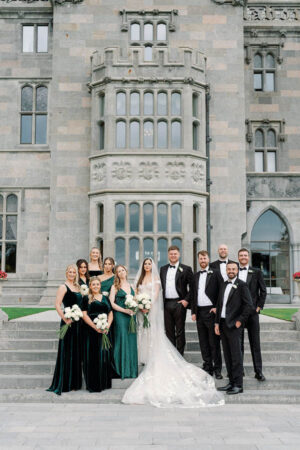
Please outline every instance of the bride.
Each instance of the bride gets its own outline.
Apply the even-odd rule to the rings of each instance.
[[[150,404],[157,407],[168,407],[173,406],[194,408],[199,407],[223,405],[224,401],[223,395],[216,390],[213,378],[200,368],[186,362],[166,336],[164,331],[163,308],[163,303],[160,279],[157,268],[152,258],[146,258],[143,262],[135,279],[135,285],[136,293],[147,293],[152,301],[152,306],[148,317],[151,324],[150,328],[139,331],[139,354],[140,362],[146,363],[142,372],[126,391],[121,402],[128,404]],[[142,319],[139,326],[142,327]]]

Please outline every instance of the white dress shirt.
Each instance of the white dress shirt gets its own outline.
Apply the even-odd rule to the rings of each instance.
[[[239,268],[239,273],[238,278],[244,281],[245,282],[247,281],[247,277],[249,268],[249,265],[248,265],[244,267],[247,269],[245,270],[240,270]]]
[[[233,283],[234,284],[237,277],[233,278],[235,279],[230,280],[230,283],[227,284],[224,294],[223,304],[221,314],[221,318],[226,318],[226,306],[230,292],[232,288]]]
[[[178,292],[177,292],[176,288],[175,279],[177,270],[179,265],[179,261],[175,264],[175,268],[173,268],[169,267],[167,272],[166,281],[166,288],[165,295],[166,299],[171,298],[169,299],[175,298],[179,298]]]
[[[213,306],[212,302],[206,294],[205,291],[207,277],[208,271],[208,267],[207,265],[206,269],[200,269],[205,271],[204,273],[200,273],[199,279],[198,290],[198,298],[197,300],[198,306],[202,307],[203,306]]]
[[[220,264],[220,271],[222,276],[225,282],[226,281],[228,280],[226,269],[228,261],[228,259],[226,259],[224,265],[224,262]]]

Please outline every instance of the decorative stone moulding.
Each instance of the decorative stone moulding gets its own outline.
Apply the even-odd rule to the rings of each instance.
[[[244,20],[250,22],[279,22],[277,23],[286,22],[295,22],[300,21],[300,4],[296,5],[288,5],[287,2],[275,3],[266,5],[262,2],[261,4],[249,4],[245,7],[244,12]]]
[[[253,56],[256,52],[265,53],[269,52],[273,54],[276,59],[277,63],[280,64],[283,62],[282,53],[282,49],[284,46],[284,39],[278,37],[277,41],[273,39],[267,39],[263,41],[258,39],[254,39],[249,41],[246,41],[244,46],[245,48],[245,63],[250,64],[253,58]]]
[[[247,2],[247,0],[211,0],[215,3],[220,5],[227,4],[231,4],[233,6],[245,6]]]
[[[260,199],[264,200],[269,199],[278,199],[291,200],[298,199],[300,195],[300,176],[298,175],[289,176],[278,173],[266,173],[262,174],[247,174],[247,197],[250,199]]]
[[[121,31],[126,32],[129,30],[129,26],[132,21],[136,19],[146,18],[148,20],[154,19],[155,20],[159,19],[166,20],[168,24],[168,28],[170,32],[176,31],[176,26],[175,19],[178,15],[178,9],[168,10],[161,10],[157,9],[149,10],[128,10],[124,9],[119,11],[122,19],[121,27]]]
[[[285,129],[285,119],[279,120],[270,120],[267,118],[260,120],[254,120],[246,119],[245,123],[247,131],[246,132],[246,140],[249,144],[253,141],[254,131],[255,129],[260,128],[271,128],[275,130],[280,142],[284,142],[286,140]]]
[[[60,5],[67,3],[71,3],[75,4],[77,3],[81,3],[85,0],[0,0],[1,3],[17,3],[15,2],[22,3],[28,3],[28,4],[40,2],[46,3],[50,3],[53,7],[55,4]]]

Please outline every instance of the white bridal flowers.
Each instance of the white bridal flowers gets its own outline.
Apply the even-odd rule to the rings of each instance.
[[[138,309],[138,305],[134,298],[131,294],[127,294],[126,296],[125,305],[126,309],[130,309],[135,315]],[[136,323],[134,319],[133,314],[130,318],[128,333],[136,333]]]
[[[64,315],[66,319],[71,319],[73,323],[74,322],[78,322],[83,316],[83,314],[81,310],[77,304],[75,304],[71,307],[68,307],[64,308]],[[69,327],[72,325],[70,324],[64,324],[60,329],[58,333],[59,333],[59,339],[64,339]]]
[[[102,349],[108,350],[111,346],[111,344],[107,335],[108,331],[109,331],[108,318],[107,314],[103,313],[97,316],[93,321],[95,324],[97,329],[102,331]]]
[[[87,296],[89,293],[89,289],[87,285],[86,284],[82,284],[84,285],[81,285],[80,290],[80,294],[83,296]]]
[[[150,322],[148,318],[148,315],[150,311],[152,304],[152,303],[151,299],[149,295],[145,293],[141,293],[136,296],[136,299],[138,304],[138,308],[141,310],[147,310],[147,312],[143,312],[144,318],[143,324],[143,328],[149,328],[150,326]]]

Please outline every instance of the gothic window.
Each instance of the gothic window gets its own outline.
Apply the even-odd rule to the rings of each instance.
[[[199,233],[199,208],[198,204],[193,204],[193,233]]]
[[[168,140],[168,127],[167,122],[163,120],[159,120],[157,126],[157,147],[160,148],[167,148]]]
[[[144,122],[144,148],[153,148],[154,144],[154,139],[153,122],[148,120]]]
[[[22,30],[22,49],[23,53],[48,53],[48,25],[40,25],[36,24],[34,25],[23,25]]]
[[[165,45],[168,37],[167,34],[167,24],[161,21],[157,22],[156,20],[148,20],[144,21],[139,19],[131,21],[129,37],[131,45],[141,45],[145,47],[147,44],[156,45]]]
[[[276,165],[277,143],[277,139],[275,131],[271,128],[261,129],[256,129],[255,134],[255,143],[254,141],[255,149],[255,172],[276,172],[277,168]]]
[[[43,86],[33,86],[27,85],[22,87],[21,92],[21,111],[20,115],[21,119],[20,130],[20,144],[46,144],[47,140],[47,113],[48,91],[47,87]]]
[[[130,97],[130,115],[138,116],[140,113],[140,96],[139,92],[131,92]]]
[[[143,258],[149,257],[153,258],[154,256],[154,242],[152,238],[145,238],[143,241]]]
[[[8,273],[15,273],[16,271],[17,238],[17,230],[18,208],[18,197],[14,194],[8,193],[8,194],[1,192],[0,195],[0,269]]]
[[[140,125],[139,121],[134,120],[130,122],[130,148],[139,148],[140,146]]]
[[[123,238],[117,238],[115,241],[115,260],[117,264],[120,264],[125,265],[125,239]]]
[[[256,53],[253,60],[254,72],[254,91],[261,91],[270,92],[275,91],[275,74],[276,68],[275,57],[270,53],[264,54]]]
[[[118,232],[125,232],[125,204],[121,203],[117,203],[115,206],[115,214],[116,218],[115,225],[115,231]]]
[[[171,144],[172,148],[178,149],[181,148],[181,122],[178,120],[173,120],[171,124]]]
[[[165,92],[159,92],[157,96],[157,114],[162,116],[166,116],[168,114],[167,101],[167,93]]]
[[[162,22],[157,24],[157,41],[166,41],[167,37],[167,28],[165,23]]]
[[[143,207],[144,223],[144,232],[153,232],[153,205],[150,203],[145,203]]]
[[[140,24],[135,22],[132,22],[130,28],[130,37],[131,41],[140,41],[141,37],[140,32]]]
[[[157,231],[160,232],[167,232],[168,230],[168,208],[167,204],[163,203],[159,203],[157,207]]]
[[[138,203],[131,203],[130,206],[130,232],[139,232],[139,223],[140,207]]]
[[[198,150],[199,148],[199,123],[195,121],[194,123],[193,121],[193,150]]]
[[[145,23],[144,26],[144,40],[147,41],[153,41],[153,24],[151,23]]]
[[[116,144],[117,148],[125,148],[126,146],[126,122],[121,120],[119,120],[118,122],[117,120],[116,133]]]
[[[126,96],[125,92],[118,92],[116,98],[116,114],[120,116],[126,115]]]
[[[181,205],[178,203],[173,203],[171,209],[172,223],[171,221],[172,227],[172,232],[181,232]]]
[[[137,238],[131,238],[129,241],[129,272],[132,273],[137,273],[137,272],[139,268],[139,239]]]

